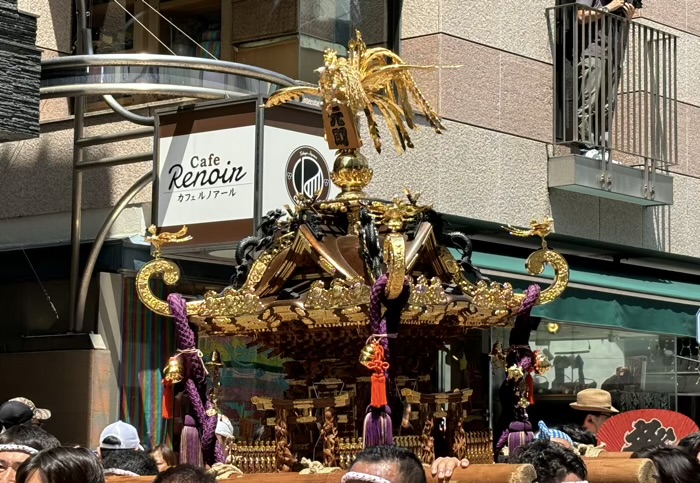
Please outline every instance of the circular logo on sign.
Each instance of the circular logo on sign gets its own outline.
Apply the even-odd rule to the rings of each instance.
[[[321,153],[314,148],[309,146],[301,146],[294,151],[289,158],[286,165],[286,183],[288,192],[291,198],[299,193],[303,193],[307,197],[311,198],[320,192],[319,199],[322,200],[327,199],[330,189],[330,179],[327,164]]]

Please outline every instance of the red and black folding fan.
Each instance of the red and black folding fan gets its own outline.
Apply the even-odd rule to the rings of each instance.
[[[634,452],[647,447],[662,445],[674,445],[685,437],[699,431],[698,427],[693,420],[682,414],[673,411],[652,409],[628,411],[611,418],[602,425],[597,435],[599,442],[606,444],[607,451],[614,452]]]

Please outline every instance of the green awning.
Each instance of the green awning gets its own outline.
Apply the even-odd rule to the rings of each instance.
[[[695,315],[700,305],[700,286],[674,280],[597,272],[579,267],[571,268],[570,285],[561,298],[547,305],[536,307],[532,315],[555,321],[575,323],[653,333],[690,337],[696,337]],[[510,281],[517,288],[525,288],[531,275],[526,271],[524,259],[506,256],[475,252],[472,258],[474,265],[491,273],[492,278]],[[553,269],[547,268],[544,274],[538,277],[543,285],[553,278]]]

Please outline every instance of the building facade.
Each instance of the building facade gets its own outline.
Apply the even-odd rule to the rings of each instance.
[[[367,151],[375,173],[370,194],[388,198],[410,186],[475,240],[474,262],[494,278],[517,278],[525,285],[539,279],[526,273],[521,262],[535,245],[508,238],[501,225],[526,226],[533,217],[553,216],[557,232],[550,243],[566,255],[572,266],[572,289],[559,305],[537,314],[543,321],[530,342],[552,351],[555,375],[539,382],[544,410],[568,402],[577,388],[616,383],[618,403],[631,408],[655,404],[696,415],[696,381],[700,373],[694,316],[699,302],[700,247],[697,243],[700,215],[695,208],[700,181],[693,157],[700,111],[700,1],[650,1],[633,22],[658,41],[668,33],[675,39],[667,50],[642,60],[632,75],[664,72],[675,79],[645,83],[642,90],[623,82],[618,97],[650,89],[657,93],[634,104],[652,114],[636,116],[625,100],[618,103],[619,119],[628,116],[620,131],[638,131],[642,122],[655,126],[675,146],[661,154],[621,155],[621,164],[597,162],[595,174],[612,175],[610,189],[574,179],[567,190],[551,176],[565,157],[577,170],[585,161],[558,145],[557,102],[557,13],[554,0],[539,0],[516,6],[507,1],[487,2],[444,0],[365,1],[282,0],[120,2],[113,0],[88,4],[93,53],[143,52],[217,58],[259,66],[298,79],[312,82],[324,48],[343,48],[357,26],[369,44],[391,45],[410,63],[443,66],[415,76],[425,96],[445,120],[446,132],[437,137],[425,126],[413,135],[416,148],[400,156],[385,152],[380,158]],[[112,225],[91,283],[83,331],[70,326],[70,243],[74,147],[73,100],[46,96],[40,104],[40,134],[37,138],[0,144],[0,158],[6,166],[0,206],[0,248],[9,268],[2,286],[10,312],[0,331],[5,353],[0,354],[0,371],[13,375],[9,388],[22,388],[26,396],[55,410],[54,430],[64,438],[93,444],[100,429],[142,398],[128,377],[124,360],[156,340],[173,343],[158,322],[144,320],[129,288],[134,273],[149,256],[142,239],[151,220],[151,189],[143,189]],[[84,171],[82,235],[85,256],[109,212],[133,183],[152,169],[152,160]],[[67,0],[20,0],[19,9],[37,16],[37,46],[44,60],[75,54],[76,22]],[[84,131],[89,137],[122,133],[135,127],[109,109],[102,98],[88,97]],[[90,147],[87,156],[104,159],[153,151],[152,136]],[[209,283],[224,283],[232,267],[192,262],[187,271],[193,295]],[[164,107],[191,102],[147,94],[118,97],[132,112],[148,117]],[[671,183],[671,198],[653,200],[648,190],[650,159],[661,161],[654,173]],[[53,364],[81,368],[38,388],[34,382]],[[151,382],[159,380],[159,358],[140,361]],[[629,180],[637,194],[616,193],[618,180]],[[134,319],[149,325],[152,335],[139,333]],[[662,142],[658,137],[644,137],[645,149]],[[495,332],[485,346],[506,335]],[[121,339],[127,333],[134,337],[131,346]],[[669,123],[653,120],[656,113]]]

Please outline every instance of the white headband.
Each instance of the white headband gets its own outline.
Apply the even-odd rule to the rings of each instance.
[[[107,475],[116,476],[125,476],[136,477],[140,476],[140,475],[134,472],[117,468],[108,468],[104,470],[104,474],[107,476]]]
[[[40,451],[36,449],[25,445],[11,444],[0,444],[0,452],[20,452],[25,453],[31,456],[36,455]]]
[[[341,483],[347,483],[353,481],[360,481],[370,483],[391,483],[391,481],[381,477],[352,471],[345,474],[341,479]]]

